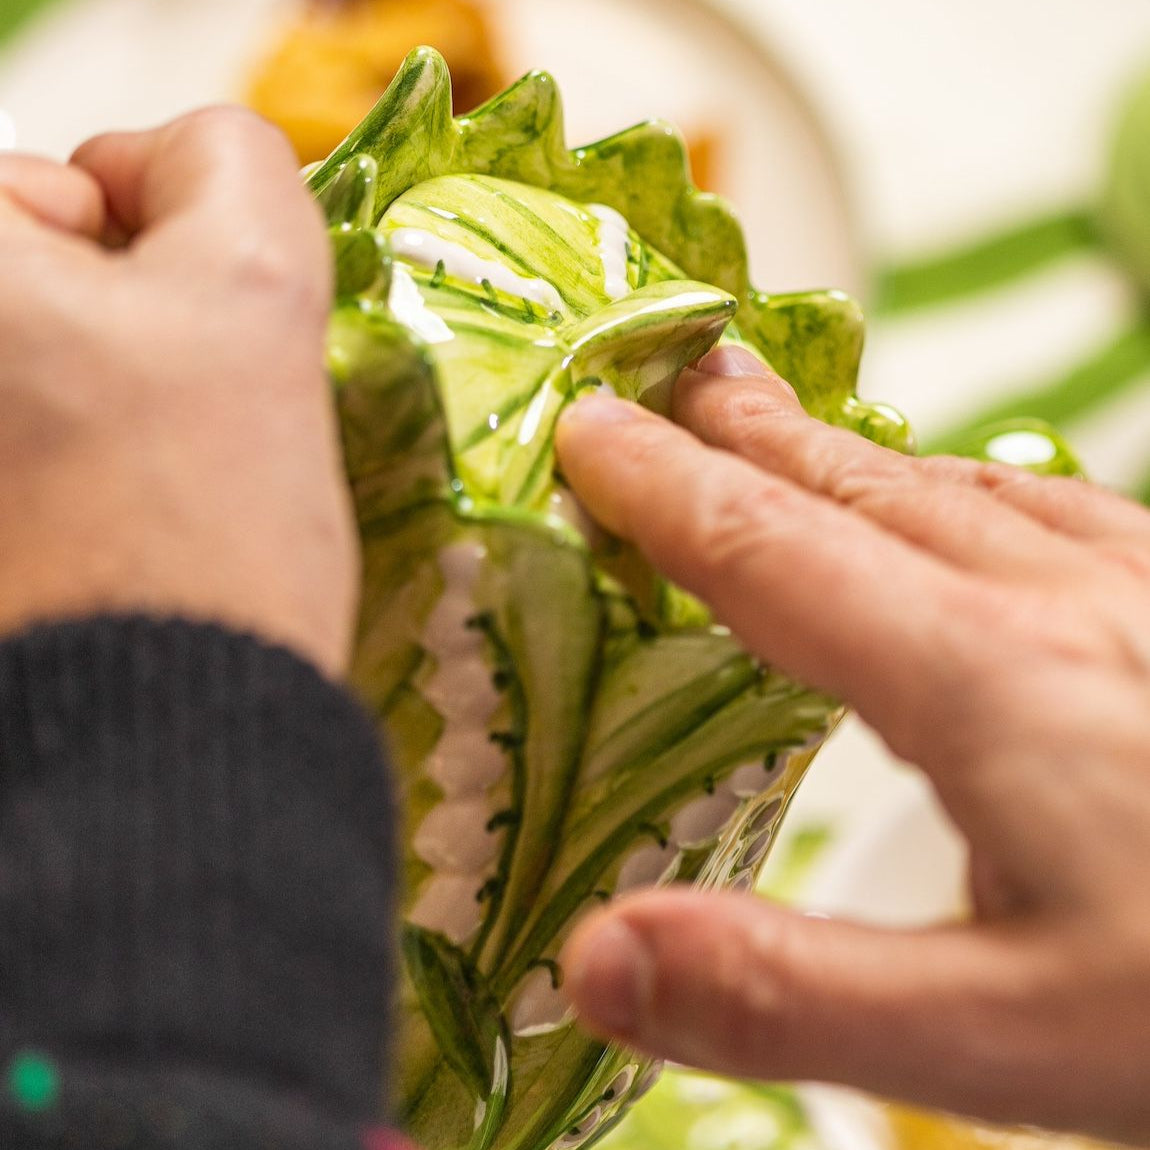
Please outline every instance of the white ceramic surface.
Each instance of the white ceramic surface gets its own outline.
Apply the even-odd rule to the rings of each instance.
[[[888,928],[913,928],[960,917],[966,907],[967,849],[920,774],[896,765],[870,733],[856,723],[836,737],[843,740],[832,747],[810,776],[811,793],[791,813],[791,833],[816,817],[828,819],[838,832],[804,884],[798,901],[805,910],[835,917],[847,917]]]

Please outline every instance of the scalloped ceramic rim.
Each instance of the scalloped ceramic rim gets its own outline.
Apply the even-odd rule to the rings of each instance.
[[[760,115],[769,128],[796,140],[800,148],[783,151],[788,177],[807,194],[826,193],[827,209],[816,213],[813,225],[820,233],[835,230],[834,242],[819,239],[816,247],[808,238],[795,242],[776,285],[835,286],[857,294],[866,287],[864,241],[846,163],[832,128],[820,114],[771,32],[750,14],[740,12],[738,0],[592,0],[581,8],[582,19],[614,27],[618,13],[658,23],[666,40],[679,36],[694,42],[695,25],[705,20],[711,27],[708,57],[700,62],[699,78],[720,73],[713,59],[723,58],[723,71],[735,70],[748,93],[746,119]],[[550,56],[534,29],[516,31],[526,9],[516,0],[488,0],[500,32],[511,44],[510,59],[554,71],[570,107],[607,104],[588,84],[581,97],[578,70],[566,67],[575,50],[566,42]],[[732,180],[722,191],[736,206],[750,241],[752,273],[761,279],[779,242],[763,219],[771,199],[760,195],[748,169],[755,165],[753,148],[750,163],[737,165]],[[583,133],[578,128],[571,133],[574,142],[582,143],[644,117],[641,108],[637,113],[628,91],[620,91],[608,110],[594,117],[600,132]],[[668,113],[666,97],[659,95],[653,111],[686,127],[694,114]],[[539,11],[559,7],[559,0],[542,0]],[[659,44],[650,49],[657,67]],[[589,117],[575,116],[577,124]],[[733,134],[747,139],[746,131]]]

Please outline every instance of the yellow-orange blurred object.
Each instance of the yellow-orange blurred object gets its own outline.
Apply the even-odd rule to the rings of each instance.
[[[724,141],[716,130],[709,128],[701,128],[687,133],[687,141],[693,184],[702,191],[721,191],[723,183],[722,172],[725,155]]]
[[[895,1146],[900,1150],[1107,1150],[1100,1144],[1071,1137],[989,1128],[937,1115],[891,1107],[888,1111]]]
[[[393,78],[405,56],[414,47],[425,44],[435,47],[445,56],[452,73],[457,113],[469,111],[505,86],[489,24],[481,6],[465,0],[312,0],[253,75],[246,98],[252,107],[285,130],[304,163],[322,159],[363,119]]]

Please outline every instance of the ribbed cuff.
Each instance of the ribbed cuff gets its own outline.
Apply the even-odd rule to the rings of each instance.
[[[55,1062],[23,1050],[5,1063],[9,1084],[4,1106],[0,1110],[0,1144],[7,1150],[371,1150],[373,1143],[387,1148],[392,1138],[317,1109],[311,1101],[263,1082],[245,1082],[234,1076],[206,1073],[200,1068],[185,1070],[134,1065],[119,1068],[70,1060]],[[28,1073],[33,1058],[37,1075],[50,1074],[55,1085],[49,1106],[42,1103],[42,1096],[14,1089],[10,1081]]]
[[[395,972],[393,806],[373,725],[353,698],[287,651],[208,625],[137,618],[107,618],[40,627],[0,645],[0,1048],[43,1050],[62,1065],[171,1075],[186,1083],[201,1073],[328,1113],[353,1125],[379,1119],[388,1004]]]

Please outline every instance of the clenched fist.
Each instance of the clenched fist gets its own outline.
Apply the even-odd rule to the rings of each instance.
[[[82,146],[68,166],[13,155],[0,160],[0,634],[39,621],[102,611],[172,614],[224,623],[288,645],[334,675],[346,665],[356,596],[355,537],[323,362],[323,335],[330,305],[330,258],[320,214],[299,182],[291,150],[270,125],[239,109],[211,109],[148,133],[107,135]]]

